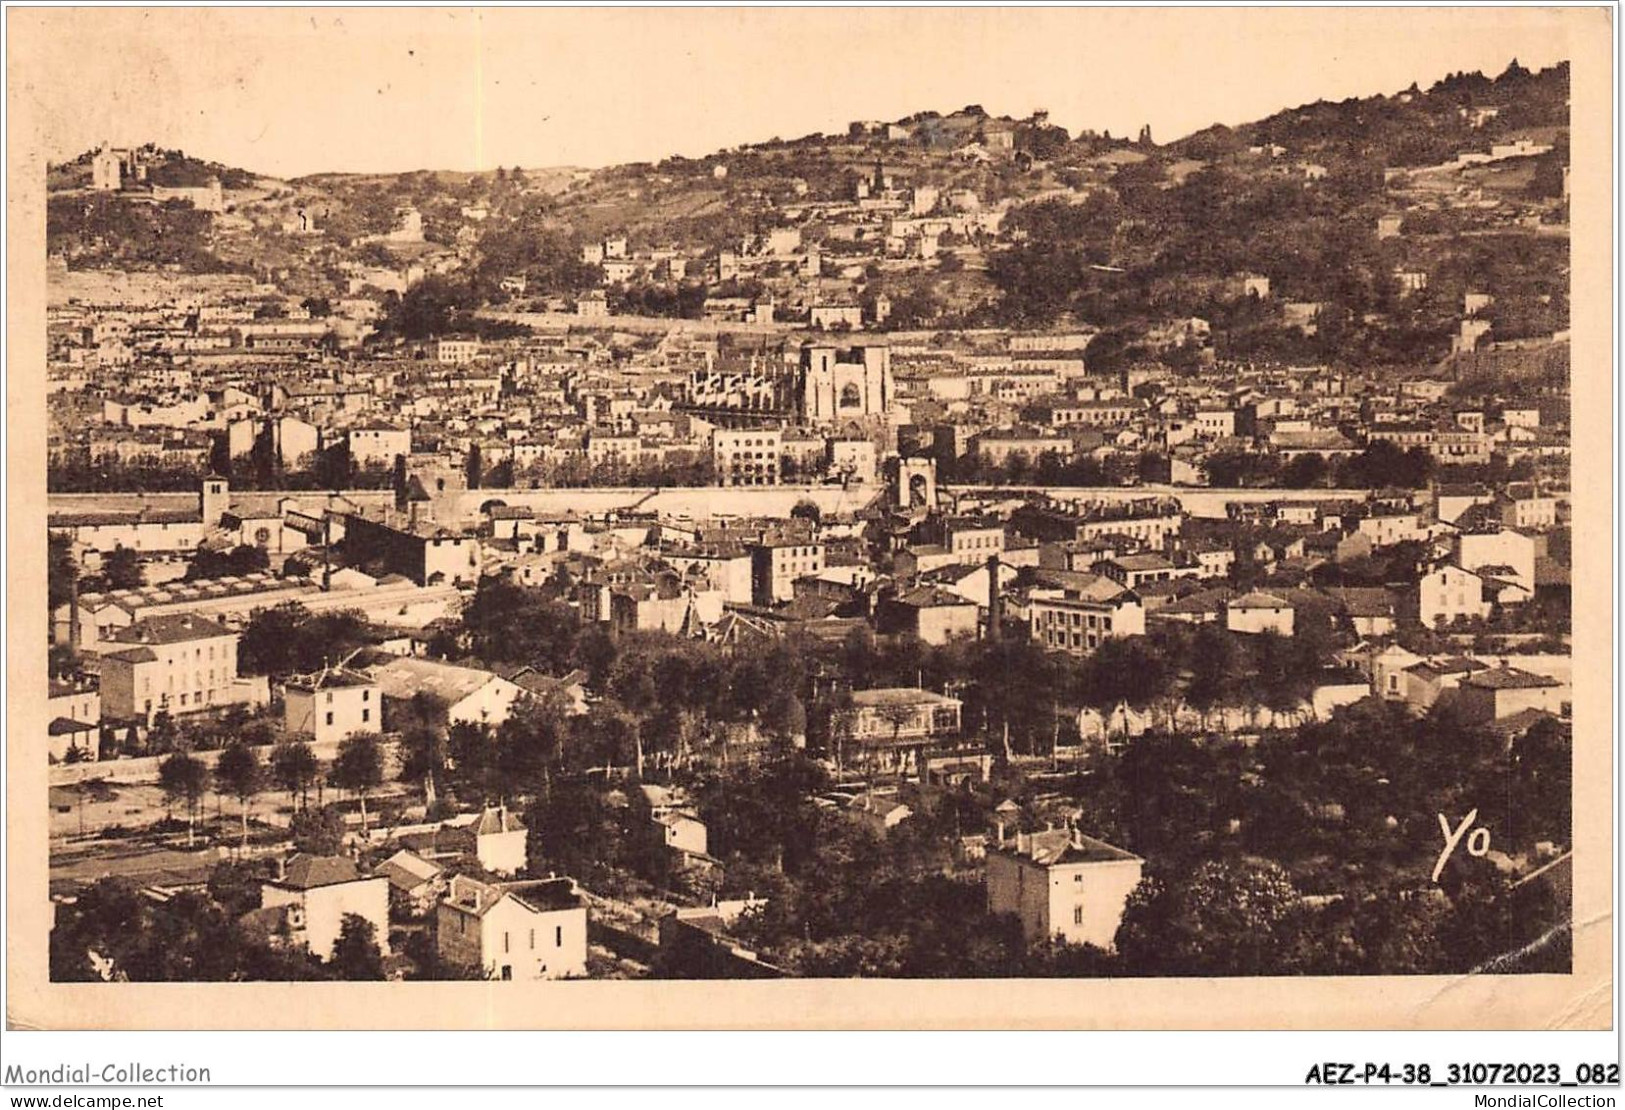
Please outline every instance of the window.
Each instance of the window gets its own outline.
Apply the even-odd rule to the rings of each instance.
[[[509,952],[510,948],[510,933],[504,930],[503,937],[503,951],[505,954]]]
[[[555,947],[562,947],[562,926],[556,926],[555,931]]]
[[[334,724],[334,713],[330,711],[325,713],[325,721],[326,725],[331,726]]]
[[[531,928],[529,931],[529,946],[531,950],[535,950],[536,940],[535,928]]]
[[[513,970],[511,965],[503,965],[501,969],[501,979],[505,981],[511,981],[513,977]]]
[[[1074,907],[1073,920],[1074,925],[1083,925],[1083,908],[1081,904]]]
[[[333,692],[329,691],[325,693],[325,700],[327,704],[333,704],[334,696]]]
[[[370,709],[363,708],[361,715],[361,719],[364,724],[370,721]]]
[[[370,690],[363,690],[361,699],[364,703],[370,701]]]

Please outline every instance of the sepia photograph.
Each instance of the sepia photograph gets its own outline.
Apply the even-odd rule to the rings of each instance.
[[[491,999],[540,1001],[561,1026],[599,989],[644,992],[590,1024],[732,1023],[792,1024],[799,981],[937,981],[966,1001],[946,1018],[894,991],[885,1022],[1021,1023],[1068,1024],[1115,991],[1161,990],[1156,1010],[1089,1011],[1094,1027],[1222,1022],[1211,986],[1253,981],[1238,1023],[1410,1025],[1454,983],[1455,1024],[1605,1023],[1614,1003],[1608,303],[1609,58],[1583,43],[1609,24],[1596,9],[82,9],[9,11],[10,338],[9,1018],[40,1028],[280,1023],[231,992],[278,983],[295,999],[371,981],[430,1026],[482,1023]],[[1570,236],[1586,205],[1602,266],[1582,289]],[[386,1015],[310,1001],[305,1021],[371,1027]],[[214,985],[147,1009],[120,1000],[144,984]],[[717,1000],[715,1012],[657,1016],[664,997]],[[468,1011],[414,1008],[438,988],[478,1000]]]

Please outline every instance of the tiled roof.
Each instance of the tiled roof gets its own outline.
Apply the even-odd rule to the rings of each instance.
[[[450,704],[455,704],[498,677],[489,672],[420,658],[393,657],[372,669],[372,675],[384,695],[396,699],[409,699],[418,692],[427,692],[436,695]]]
[[[525,830],[525,826],[504,806],[484,809],[476,825],[476,835],[492,835],[501,833]]]
[[[438,877],[444,869],[407,849],[402,849],[378,866],[377,873],[388,879],[391,885],[402,890],[411,891]]]
[[[150,617],[118,631],[109,638],[113,642],[128,644],[171,644],[230,636],[231,630],[214,620],[188,614],[175,614]]]
[[[1021,836],[1015,843],[989,849],[1015,856],[1046,866],[1053,866],[1077,863],[1132,861],[1140,858],[1127,851],[1069,829],[1063,828]]]
[[[1547,676],[1534,674],[1511,667],[1487,668],[1461,680],[1463,685],[1492,690],[1548,688],[1559,686],[1557,680]]]
[[[1272,594],[1255,590],[1233,599],[1228,604],[1230,609],[1274,609],[1291,608],[1293,604],[1286,599]]]
[[[305,855],[300,853],[287,860],[284,875],[275,881],[275,885],[304,890],[356,881],[362,877],[353,861],[346,857]]]
[[[48,734],[52,736],[73,735],[96,730],[97,726],[62,717],[56,717],[48,724]]]

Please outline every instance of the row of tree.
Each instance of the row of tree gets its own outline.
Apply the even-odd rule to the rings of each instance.
[[[384,782],[384,742],[377,733],[355,733],[342,740],[330,766],[325,767],[306,740],[292,739],[275,744],[266,760],[259,749],[239,741],[222,749],[212,768],[201,758],[183,750],[171,753],[158,764],[158,784],[168,806],[185,806],[189,847],[194,841],[197,820],[208,791],[232,797],[238,802],[242,846],[247,847],[251,806],[254,799],[272,787],[287,792],[297,815],[309,811],[309,793],[324,783],[352,793],[359,801],[363,830],[367,821],[366,800]]]

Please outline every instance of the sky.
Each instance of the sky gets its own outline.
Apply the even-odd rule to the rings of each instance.
[[[685,9],[9,9],[11,90],[37,125],[34,149],[57,162],[107,141],[120,146],[150,141],[206,159],[286,178],[313,173],[604,165],[703,154],[749,142],[844,130],[851,120],[891,120],[926,109],[948,112],[975,102],[994,115],[1025,116],[1043,107],[1061,127],[1134,135],[1147,123],[1160,143],[1216,123],[1235,125],[1302,103],[1392,92],[1460,70],[1502,71],[1512,58],[1537,69],[1569,56],[1577,35],[1607,32],[1594,10],[1535,8],[1020,9],[1006,8]]]

